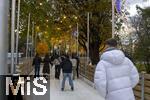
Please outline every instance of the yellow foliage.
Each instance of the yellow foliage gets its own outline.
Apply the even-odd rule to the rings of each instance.
[[[44,54],[48,53],[49,49],[47,43],[45,42],[40,42],[37,44],[36,51],[37,53],[41,55],[46,55]]]

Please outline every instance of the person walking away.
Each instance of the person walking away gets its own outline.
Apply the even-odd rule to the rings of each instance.
[[[73,72],[73,81],[75,78],[76,74],[77,62],[77,61],[73,55],[72,59],[69,60],[72,62]]]
[[[60,75],[61,66],[60,65],[60,61],[58,60],[60,60],[59,56],[58,58],[54,60],[55,68],[55,78],[58,79],[59,79]]]
[[[75,57],[75,58],[77,62],[76,73],[78,79],[79,77],[79,65],[80,61],[78,56]]]
[[[69,57],[67,54],[64,59],[63,57],[62,59],[62,63],[61,63],[63,75],[62,85],[61,90],[64,91],[65,83],[65,82],[68,77],[69,81],[69,84],[71,87],[72,92],[74,89],[74,87],[72,77],[72,64],[70,60],[69,61]]]
[[[40,67],[42,60],[40,56],[38,55],[40,54],[36,54],[36,55],[33,60],[32,66],[36,67],[35,68],[35,77],[34,75],[35,79],[37,77],[39,77],[40,71]]]
[[[51,64],[50,59],[48,54],[46,54],[44,59],[43,62],[44,64],[43,69],[43,73],[46,79],[48,80],[48,77],[50,73],[50,62]]]
[[[59,79],[60,75],[60,71],[61,67],[60,69],[60,63],[58,57],[59,59],[59,56],[56,52],[51,58],[52,63],[55,65],[55,79]]]
[[[117,49],[117,41],[114,39],[108,39],[105,44],[106,44],[106,49],[102,55],[101,56],[100,60],[97,65],[96,68],[94,79],[94,81],[96,88],[99,92],[105,99],[106,100],[135,100],[134,93],[133,94],[133,89],[137,84],[139,81],[139,76],[138,72],[136,68],[129,58],[125,57],[124,53],[121,50]]]

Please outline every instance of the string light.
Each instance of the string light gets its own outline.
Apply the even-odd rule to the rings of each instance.
[[[78,19],[77,15],[76,17],[75,15],[75,19]]]
[[[57,28],[57,30],[61,30],[61,28]]]
[[[64,14],[63,18],[66,19],[66,16]]]
[[[40,3],[39,2],[40,6],[41,6],[44,4]]]
[[[70,24],[69,28],[73,27],[71,26]]]

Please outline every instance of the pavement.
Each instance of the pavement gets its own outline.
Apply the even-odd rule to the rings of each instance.
[[[104,98],[102,98],[96,90],[97,89],[95,89],[87,84],[86,82],[80,79],[76,79],[72,82],[74,82],[74,91],[71,91],[68,81],[66,81],[65,91],[61,91],[61,87],[62,75],[61,73],[61,77],[60,80],[55,79],[54,76],[54,67],[53,67],[50,72],[51,72],[50,77],[46,86],[48,91],[46,93],[44,96],[37,96],[35,95],[31,92],[33,94],[30,96],[26,96],[26,100],[104,100]],[[34,71],[33,70],[30,74],[30,75],[34,75]],[[40,72],[42,76],[42,65],[41,67],[41,71]],[[31,85],[31,90],[32,90],[33,86],[34,87],[32,83]],[[32,80],[30,81],[32,82]],[[41,84],[43,84],[42,82]],[[39,91],[41,91],[40,89]]]

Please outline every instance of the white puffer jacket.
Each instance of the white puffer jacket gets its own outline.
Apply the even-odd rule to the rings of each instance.
[[[134,94],[132,88],[136,86],[139,81],[139,76],[138,72],[136,68],[130,60],[126,57],[125,56],[123,52],[119,50],[110,50],[112,51],[107,51],[102,54],[101,59],[97,65],[95,73],[95,75],[94,79],[95,85],[101,96],[102,96],[106,99],[104,100],[135,100]]]

